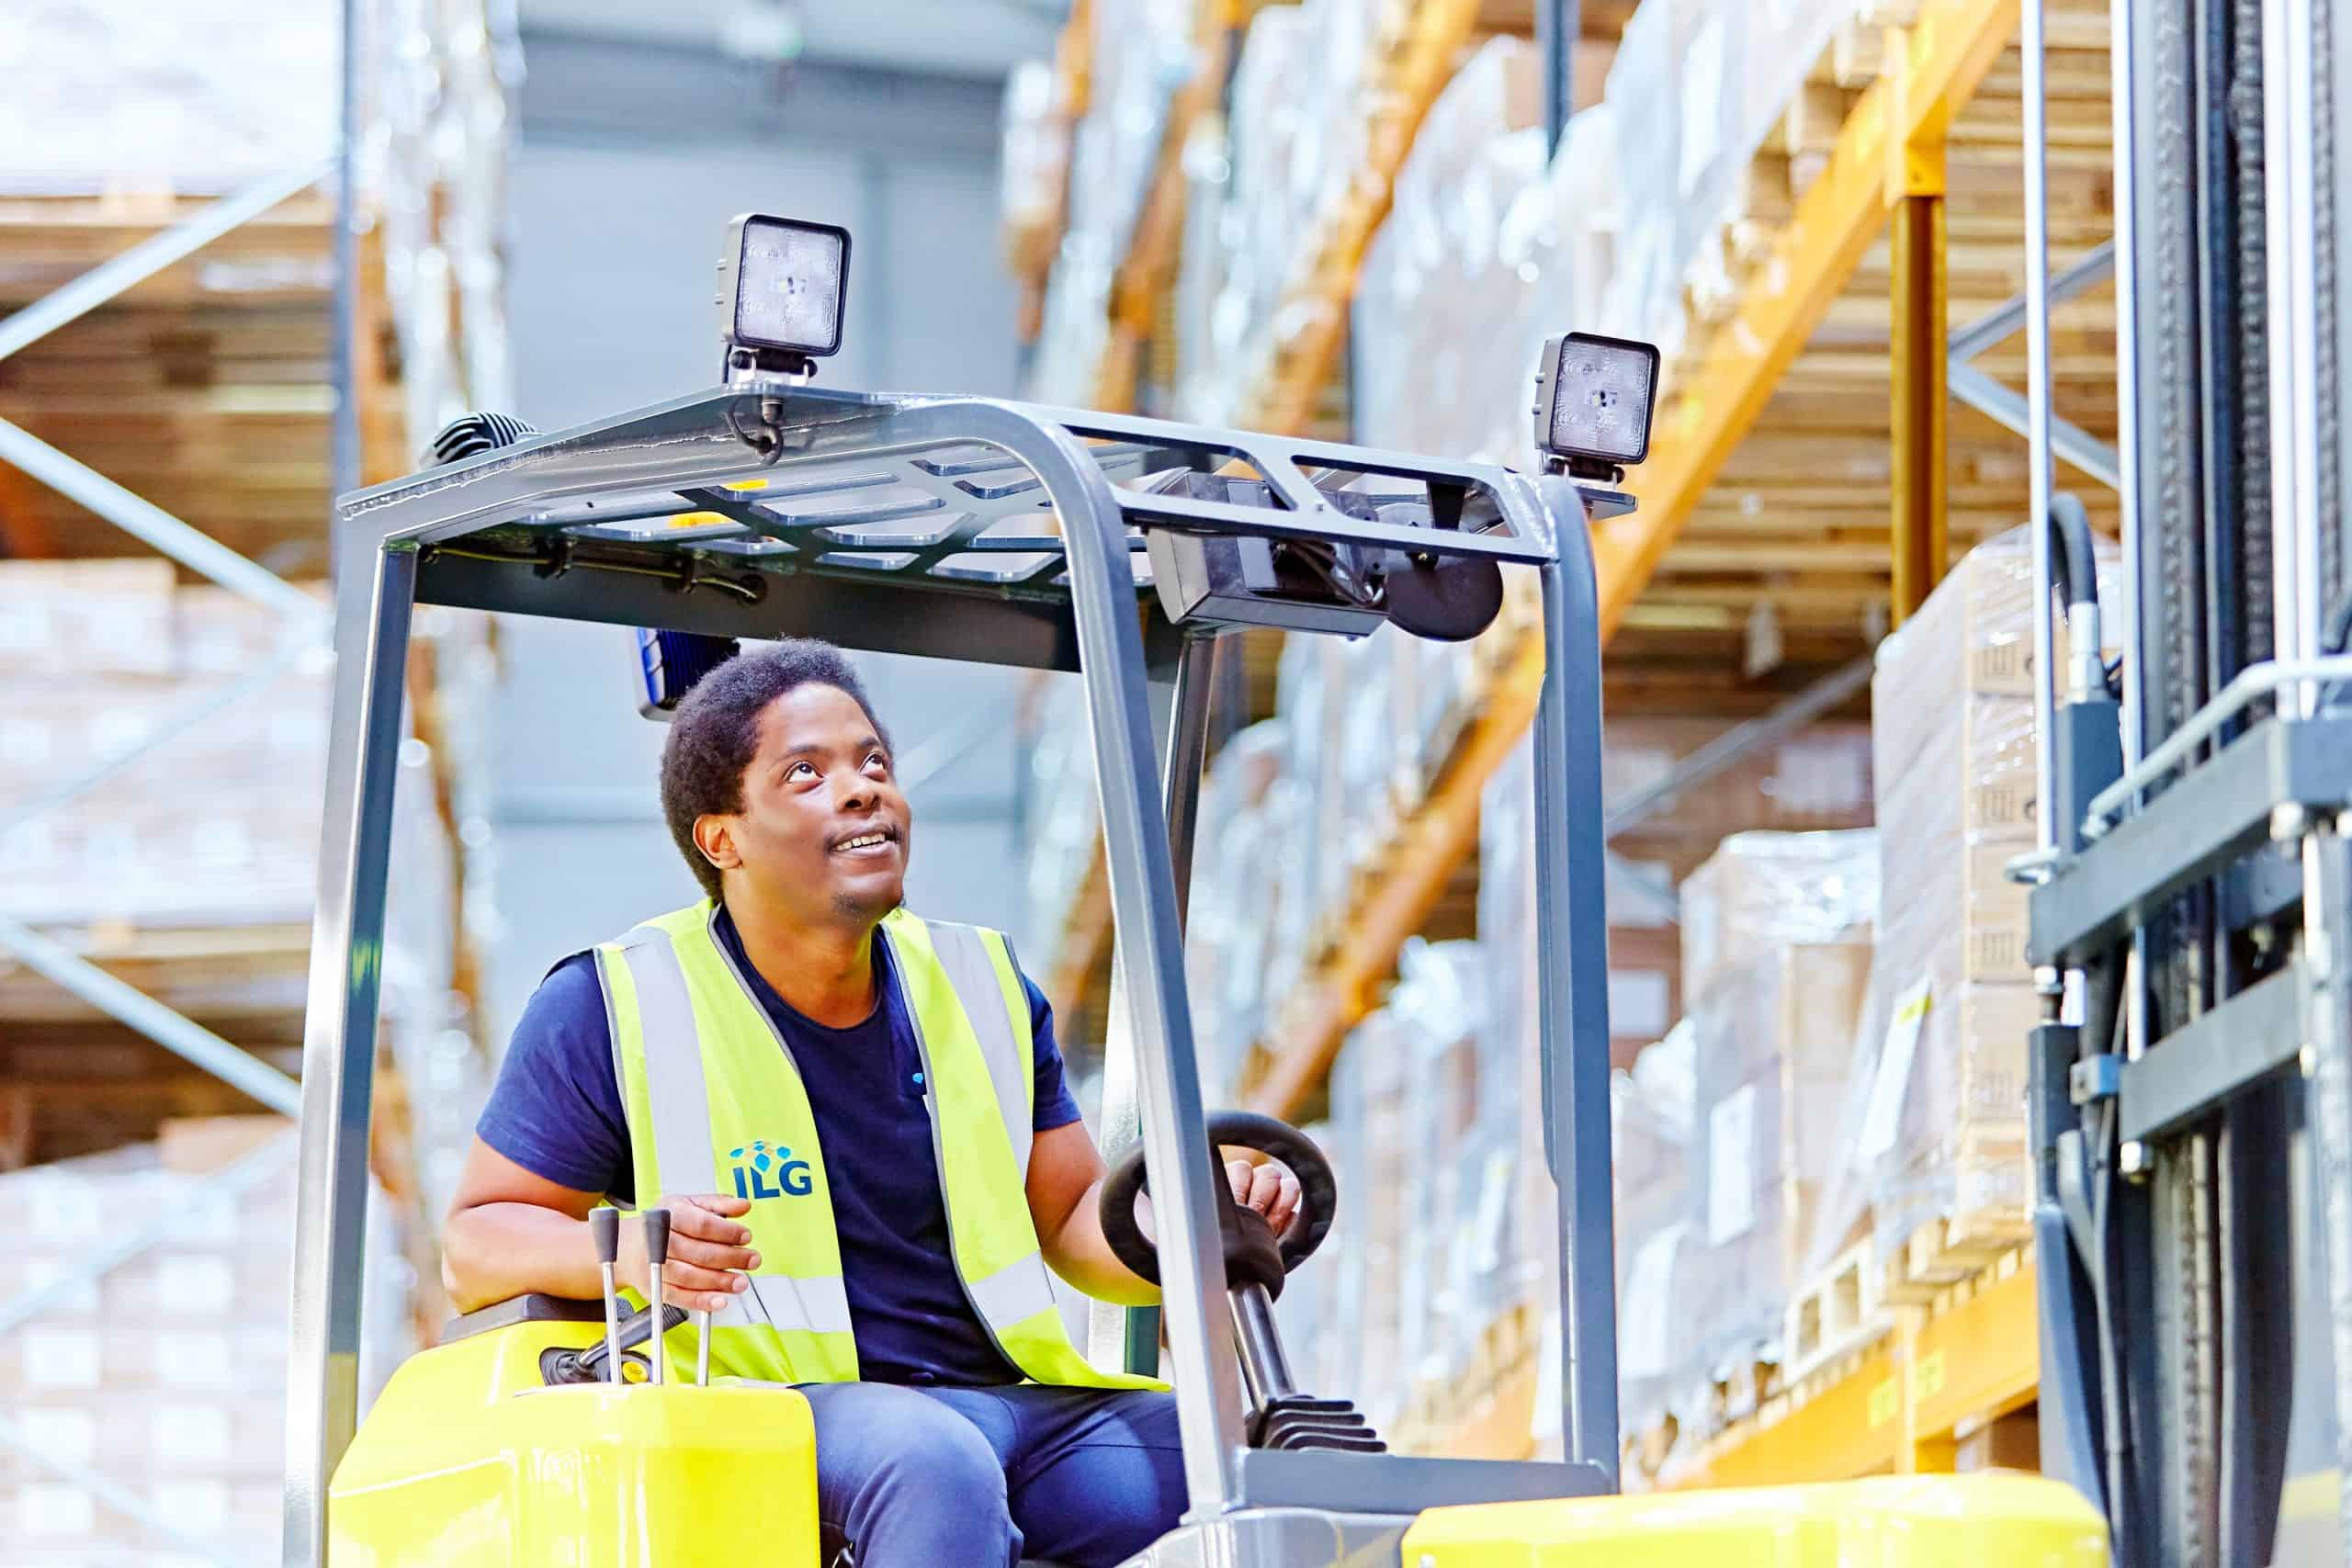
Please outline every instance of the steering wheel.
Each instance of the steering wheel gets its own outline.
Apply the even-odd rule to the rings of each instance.
[[[1230,1284],[1255,1282],[1278,1294],[1283,1276],[1312,1256],[1329,1233],[1336,1212],[1337,1181],[1328,1158],[1306,1134],[1272,1117],[1248,1111],[1227,1111],[1211,1113],[1206,1120],[1207,1139],[1213,1147],[1242,1147],[1263,1153],[1289,1168],[1301,1184],[1301,1204],[1286,1234],[1276,1238],[1261,1214],[1234,1203],[1229,1191],[1220,1182],[1220,1223]],[[1104,1182],[1098,1209],[1106,1241],[1124,1265],[1145,1280],[1159,1283],[1156,1245],[1145,1236],[1136,1217],[1136,1198],[1148,1189],[1143,1145],[1139,1143],[1127,1151]]]

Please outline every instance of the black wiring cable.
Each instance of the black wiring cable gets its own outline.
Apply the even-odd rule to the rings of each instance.
[[[570,564],[571,569],[606,571],[650,577],[680,588],[714,587],[735,594],[751,603],[758,603],[763,594],[757,589],[725,577],[686,574],[677,570],[638,566],[628,563],[573,558]],[[469,549],[458,547],[434,545],[425,547],[429,553],[499,564],[537,566],[545,558],[535,555],[509,554]]]

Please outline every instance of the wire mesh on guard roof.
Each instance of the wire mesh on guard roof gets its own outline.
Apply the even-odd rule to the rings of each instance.
[[[1025,463],[983,443],[969,443],[915,453],[859,457],[804,476],[791,469],[721,486],[639,491],[553,508],[522,521],[533,530],[584,542],[675,547],[779,570],[858,578],[927,579],[926,586],[996,592],[1004,596],[1063,600],[1069,584],[1061,520]],[[1281,506],[1264,479],[1201,472],[1199,454],[1148,443],[1097,441],[1086,450],[1121,490],[1272,509]],[[1339,513],[1363,519],[1429,525],[1431,513],[1425,485],[1334,468],[1316,480]],[[1141,527],[1125,528],[1136,587],[1147,591],[1154,581]],[[1466,521],[1476,525],[1493,520],[1492,503],[1474,495]]]

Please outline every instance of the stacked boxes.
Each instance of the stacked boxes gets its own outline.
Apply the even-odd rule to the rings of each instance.
[[[2003,874],[2007,862],[2033,847],[2035,802],[2030,535],[2021,528],[1984,543],[1962,560],[1911,621],[1882,648],[1874,684],[1878,800],[1888,902],[1882,922],[1873,1037],[1857,1061],[1849,1140],[1881,1250],[1895,1248],[1930,1220],[1943,1224],[1939,1247],[1994,1247],[2022,1235],[2029,1182],[2024,1153],[2024,1037],[2039,1016],[2024,956],[2027,896]]]
[[[1692,1168],[1694,1032],[1686,1022],[1611,1078],[1611,1120],[1622,1427],[1630,1435],[1652,1431],[1668,1417],[1682,1348],[1694,1336],[1692,1278],[1700,1255],[1689,1222]],[[1544,1258],[1557,1256],[1548,1230]]]
[[[1619,1073],[1613,1093],[1622,1392],[1628,1432],[1651,1430],[1671,1414],[1687,1428],[1718,1420],[1717,1372],[1769,1355],[1786,1292],[1795,1285],[1833,1158],[1854,1023],[1869,970],[1868,930],[1876,907],[1877,842],[1870,831],[1736,834],[1681,889],[1682,991],[1690,999],[1687,1021]],[[1479,927],[1489,972],[1490,1073],[1517,1086],[1518,1162],[1511,1189],[1515,1293],[1542,1314],[1557,1310],[1551,1297],[1558,1254],[1556,1192],[1543,1158],[1532,862],[1532,761],[1523,745],[1489,783],[1483,804]],[[1628,967],[1644,932],[1611,930],[1611,1010],[1641,972]],[[1750,820],[1771,808],[1759,791],[1749,807]]]
[[[1264,945],[1270,925],[1282,922],[1292,890],[1277,874],[1283,807],[1269,797],[1278,795],[1288,730],[1282,720],[1272,718],[1235,735],[1213,760],[1202,793],[1186,935],[1186,966],[1202,1081],[1216,1098],[1232,1086],[1248,1049],[1262,1037],[1265,1023]]]
[[[1607,100],[1618,117],[1619,176],[1627,197],[1607,313],[1611,330],[1657,343],[1670,364],[1680,347],[1686,330],[1685,294],[1707,295],[1729,285],[1721,238],[1727,224],[1742,217],[1747,170],[1817,56],[1853,14],[1852,0],[1793,0],[1772,6],[1726,4],[1722,0],[1645,0],[1629,20],[1607,85]]]
[[[1877,844],[1869,831],[1736,835],[1684,885],[1685,986],[1693,1050],[1692,1147],[1689,1293],[1695,1305],[1684,1359],[1668,1393],[1683,1427],[1705,1430],[1743,1413],[1759,1390],[1749,1369],[1777,1359],[1784,1303],[1801,1279],[1825,1187],[1834,1176],[1843,1091],[1870,968],[1869,928],[1878,908]]]
[[[10,694],[0,722],[0,799],[29,803],[163,735],[209,696],[252,681],[257,688],[164,741],[152,754],[0,841],[0,913],[45,924],[120,921],[150,926],[308,921],[314,893],[328,701],[328,658],[287,643],[279,618],[215,588],[174,589],[171,567],[163,561],[0,564],[0,676]]]
[[[40,1313],[0,1338],[0,1385],[9,1389],[6,1419],[29,1446],[0,1448],[0,1528],[6,1528],[12,1559],[47,1562],[261,1561],[276,1551],[281,1525],[287,1347],[285,1333],[294,1192],[294,1131],[281,1118],[252,1117],[164,1124],[160,1141],[0,1176],[0,1201],[24,1221],[14,1237],[18,1285],[57,1290]],[[368,1213],[368,1299],[362,1314],[361,1393],[365,1401],[410,1350],[401,1221],[378,1192]],[[155,1243],[111,1270],[85,1280],[74,1276],[96,1250],[153,1233]],[[148,1517],[116,1508],[77,1484],[76,1474],[97,1474]]]
[[[1521,271],[1532,246],[1531,220],[1506,221],[1523,200],[1541,204],[1547,158],[1536,51],[1518,39],[1492,39],[1468,60],[1431,107],[1396,183],[1395,207],[1365,256],[1355,312],[1357,364],[1356,434],[1367,444],[1524,465],[1529,456],[1528,395],[1539,338],[1515,344],[1520,365],[1498,361],[1517,334],[1530,282]]]
[[[1007,76],[1003,106],[1000,186],[1007,260],[1017,275],[1043,274],[1050,265],[1049,244],[1058,235],[1069,178],[1071,123],[1058,72],[1047,62],[1031,61],[1017,63]]]

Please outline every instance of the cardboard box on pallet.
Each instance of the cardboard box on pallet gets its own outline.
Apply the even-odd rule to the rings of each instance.
[[[1549,152],[1542,122],[1541,75],[1537,52],[1522,40],[1497,37],[1468,57],[1431,107],[1397,175],[1390,213],[1366,252],[1353,310],[1357,434],[1369,445],[1520,464],[1527,461],[1530,434],[1526,410],[1539,339],[1521,339],[1519,330],[1531,284],[1510,249],[1510,213],[1544,185]]]
[[[1696,1303],[1690,1349],[1706,1382],[1737,1383],[1747,1365],[1778,1359],[1784,1303],[1801,1276],[1822,1190],[1835,1165],[1834,1137],[1848,1075],[1855,1021],[1863,998],[1871,949],[1864,942],[1784,943],[1719,976],[1690,1011],[1695,1054],[1692,1131],[1693,1231],[1702,1246],[1692,1288]]]
[[[1411,1360],[1405,1341],[1405,1302],[1408,1281],[1418,1269],[1412,1246],[1415,1218],[1407,1209],[1408,1162],[1397,1152],[1410,1147],[1413,1119],[1408,1102],[1412,1064],[1409,1044],[1393,1014],[1377,1009],[1349,1033],[1330,1077],[1331,1124],[1341,1185],[1332,1261],[1337,1266],[1334,1296],[1342,1316],[1326,1331],[1345,1334],[1354,1349],[1347,1371],[1347,1393],[1378,1428],[1389,1426],[1404,1403]]]
[[[179,649],[174,620],[174,568],[167,560],[154,558],[96,561],[0,561],[0,679],[25,679],[27,691],[53,679],[77,683],[99,676],[170,677],[179,669]]]
[[[1713,855],[1725,836],[1751,830],[1804,831],[1867,828],[1872,824],[1871,742],[1868,725],[1830,721],[1815,725],[1778,745],[1751,752],[1713,776],[1676,795],[1665,807],[1614,840],[1621,852],[1667,863],[1681,876]],[[1729,730],[1729,721],[1657,717],[1612,719],[1607,726],[1603,756],[1603,795],[1613,803],[1634,798],[1666,778],[1679,761]]]
[[[2022,1235],[2029,1178],[2023,1133],[2025,1040],[2041,1011],[2023,960],[2024,897],[2003,875],[2007,860],[2032,846],[2034,807],[2030,536],[2021,528],[1985,542],[1962,561],[1904,628],[1881,647],[1872,691],[1879,725],[1873,749],[1885,897],[1871,998],[1847,1090],[1840,1146],[1848,1153],[1836,1205],[1840,1225],[1867,1212],[1878,1254],[1934,1269],[1938,1247],[1978,1258],[1985,1248]],[[1936,1227],[1926,1254],[1911,1244],[1924,1225]],[[2102,546],[2102,578],[2113,554]]]
[[[33,1318],[0,1338],[0,1386],[10,1390],[8,1418],[37,1443],[38,1454],[0,1450],[0,1518],[15,1525],[12,1540],[62,1563],[85,1553],[169,1546],[154,1529],[93,1499],[65,1472],[94,1471],[153,1507],[175,1532],[240,1562],[274,1549],[280,1500],[287,1347],[284,1316],[293,1205],[291,1125],[279,1117],[253,1116],[165,1123],[157,1142],[0,1175],[0,1201],[27,1219],[17,1240],[18,1282],[32,1289],[65,1282]],[[367,1306],[362,1315],[361,1393],[367,1399],[411,1348],[401,1219],[380,1193],[371,1193]],[[153,1230],[154,1245],[96,1278],[77,1279],[95,1240],[123,1241]]]
[[[1878,914],[1880,875],[1878,835],[1870,829],[1810,833],[1742,832],[1724,839],[1713,857],[1683,881],[1681,891],[1681,946],[1683,995],[1693,1008],[1719,983],[1736,976],[1792,942],[1826,942],[1868,930]]]

